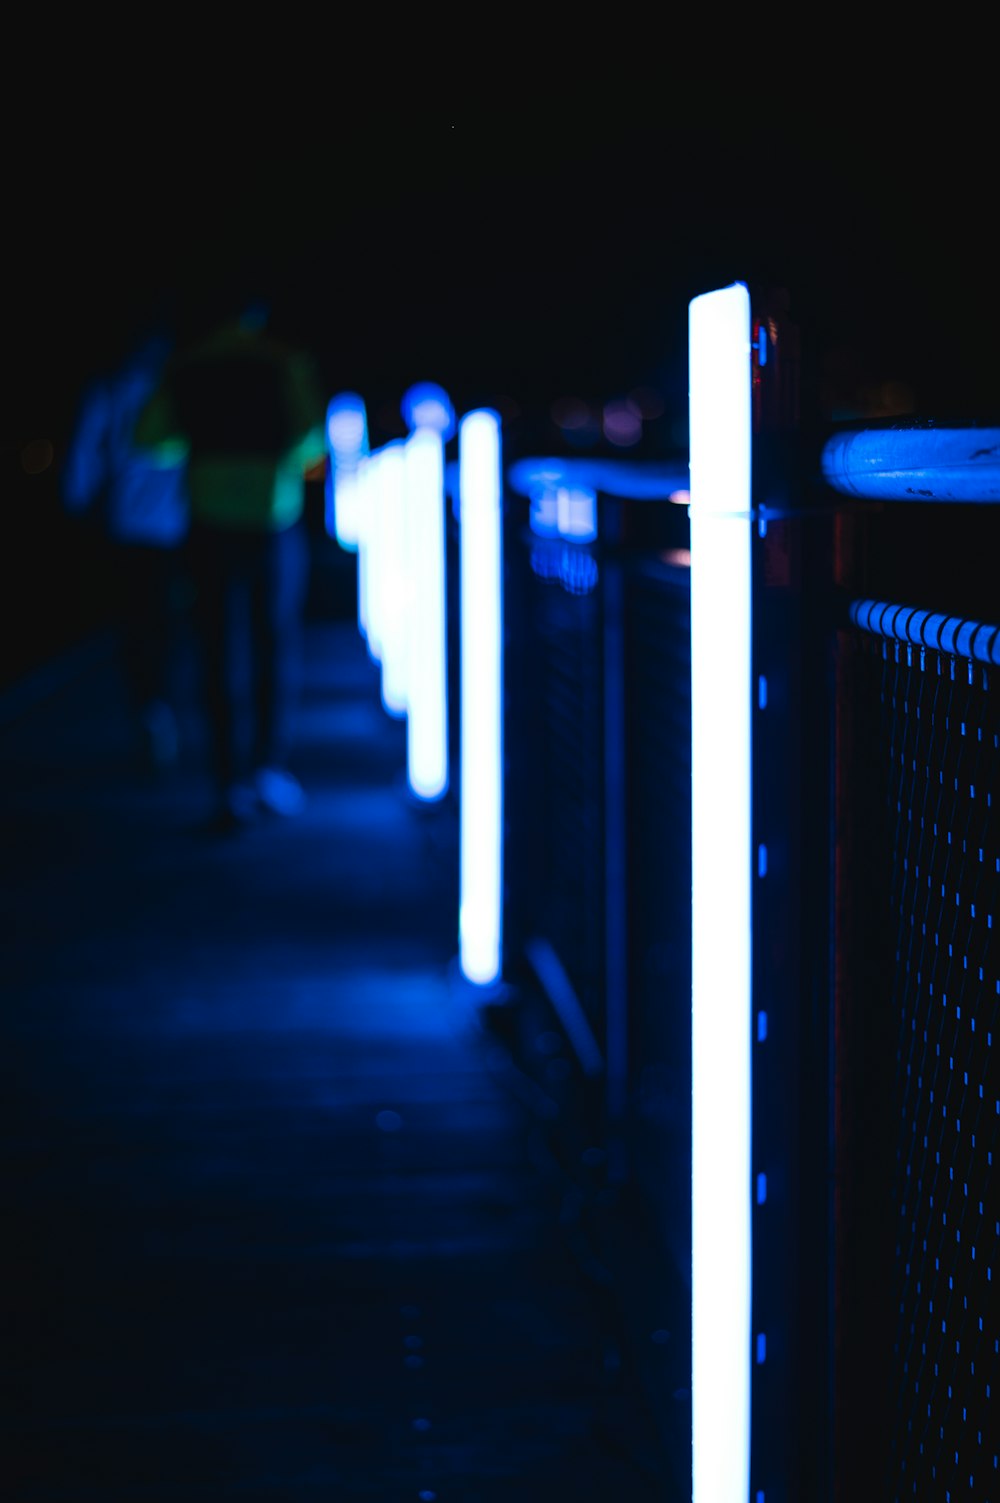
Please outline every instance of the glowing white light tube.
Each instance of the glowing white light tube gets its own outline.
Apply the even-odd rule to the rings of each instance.
[[[338,542],[345,551],[356,551],[358,546],[358,531],[359,489],[358,472],[356,468],[349,470],[331,470],[329,482],[332,493],[332,525]],[[331,519],[327,517],[327,532],[331,527]]]
[[[381,652],[381,698],[384,709],[395,718],[406,714],[410,618],[410,570],[406,521],[406,481],[405,448],[402,440],[394,440],[381,448],[379,464],[379,533],[374,565],[377,576],[378,629]]]
[[[430,801],[441,797],[448,790],[448,751],[447,630],[444,462],[442,433],[428,428],[417,428],[405,443],[405,499],[409,581],[407,697],[407,773],[410,790],[419,798]]]
[[[367,417],[363,399],[354,392],[342,392],[331,399],[327,407],[326,424],[328,458],[326,526],[328,534],[335,535],[339,545],[347,551],[355,551],[358,546],[358,464],[368,451]]]
[[[500,419],[488,408],[468,412],[459,425],[461,658],[461,761],[459,963],[465,978],[479,985],[497,981],[501,972],[502,892],[502,549]]]
[[[358,528],[358,623],[373,660],[379,661],[381,652],[378,629],[379,602],[377,596],[376,561],[379,550],[380,519],[378,470],[381,460],[380,451],[376,450],[360,462],[358,472],[359,487]]]
[[[689,305],[689,365],[692,731],[692,1283],[693,1503],[746,1503],[749,1496],[751,1321],[751,424],[750,299],[743,283],[693,298]]]

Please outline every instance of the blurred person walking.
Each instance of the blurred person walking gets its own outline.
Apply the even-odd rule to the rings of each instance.
[[[268,336],[269,305],[265,299],[245,297],[203,337],[175,355],[139,420],[137,440],[154,451],[169,453],[171,445],[182,444],[187,457],[190,512],[188,555],[195,594],[195,622],[200,643],[214,795],[211,827],[224,832],[242,827],[262,812],[291,815],[303,808],[304,792],[288,765],[293,704],[298,685],[302,624],[309,563],[304,517],[306,477],[326,459],[325,408],[310,358]]]
[[[160,307],[140,326],[123,361],[114,368],[93,377],[83,388],[60,477],[61,501],[68,512],[95,523],[108,554],[111,607],[126,698],[144,768],[158,773],[175,762],[180,745],[172,682],[174,630],[184,589],[180,550],[189,526],[185,466],[178,452],[167,451],[155,461],[134,442],[139,416],[159,383],[175,342],[171,315]]]

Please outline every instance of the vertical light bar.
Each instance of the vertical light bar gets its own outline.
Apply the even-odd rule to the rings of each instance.
[[[360,460],[357,472],[357,618],[360,633],[367,641],[369,626],[368,593],[368,551],[371,529],[369,518],[371,487],[371,477],[375,461],[373,456],[366,456]]]
[[[363,465],[363,509],[361,519],[362,552],[359,556],[364,572],[363,591],[359,590],[359,603],[363,592],[364,597],[365,632],[369,653],[376,662],[381,662],[383,647],[383,584],[384,520],[382,468],[384,450],[380,448],[373,451]]]
[[[419,426],[406,441],[406,529],[410,565],[409,656],[407,691],[407,773],[409,787],[416,797],[430,801],[441,797],[448,790],[448,751],[447,630],[444,465],[444,446],[440,430]]]
[[[328,460],[325,521],[328,534],[334,536],[345,551],[356,551],[359,543],[358,490],[358,469],[360,461],[368,452],[367,416],[364,401],[356,392],[341,392],[332,398],[327,406],[326,423]]]
[[[461,661],[461,755],[459,963],[465,978],[479,985],[499,980],[501,971],[502,881],[502,551],[500,419],[495,412],[480,408],[462,418],[459,427]]]
[[[381,651],[381,700],[386,712],[397,718],[406,714],[410,616],[409,603],[410,569],[406,528],[405,491],[406,480],[405,447],[402,440],[393,440],[382,447],[379,465],[379,520],[378,548],[375,558],[379,640]]]
[[[749,1492],[751,1334],[751,421],[750,298],[742,283],[693,298],[689,305],[689,384],[692,730],[692,1309],[693,1503],[747,1503]]]

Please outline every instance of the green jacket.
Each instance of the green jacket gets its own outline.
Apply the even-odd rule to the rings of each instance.
[[[310,360],[299,353],[237,323],[226,326],[171,361],[160,384],[139,416],[134,441],[167,463],[186,461],[191,520],[232,529],[281,530],[297,522],[304,510],[306,474],[326,457],[325,410]]]

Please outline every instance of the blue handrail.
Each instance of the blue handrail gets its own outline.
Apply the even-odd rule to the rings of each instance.
[[[863,498],[884,501],[990,503],[1000,502],[1000,427],[940,427],[924,423],[919,426],[880,428],[842,433],[828,440],[821,453],[821,470],[826,483],[838,491]]]
[[[849,607],[849,618],[860,628],[880,636],[926,647],[949,655],[962,657],[993,665],[1000,665],[1000,626],[924,610],[901,604],[865,599],[852,602]]]

